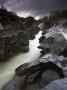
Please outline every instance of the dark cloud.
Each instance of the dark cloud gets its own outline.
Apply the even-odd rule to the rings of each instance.
[[[54,11],[60,9],[67,9],[67,0],[6,0],[5,6],[9,9],[16,12],[23,12],[24,11],[29,12],[34,15],[36,16],[37,15],[44,15],[46,13]],[[0,0],[1,1],[3,0]]]

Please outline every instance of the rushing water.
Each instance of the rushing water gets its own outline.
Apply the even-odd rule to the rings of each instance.
[[[7,81],[8,83],[8,79],[9,80],[13,77],[15,70],[15,68],[22,64],[26,62],[30,62],[30,61],[38,59],[40,55],[40,51],[37,47],[39,44],[39,40],[38,40],[41,35],[42,31],[41,31],[35,36],[37,37],[33,40],[28,41],[30,42],[30,46],[29,44],[30,49],[28,53],[19,54],[19,55],[12,58],[7,62],[0,63],[0,89]]]
[[[67,33],[63,32],[61,32],[62,34],[65,38],[67,41]]]

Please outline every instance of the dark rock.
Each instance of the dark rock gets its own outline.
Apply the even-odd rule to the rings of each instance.
[[[46,33],[43,31],[42,34],[43,35]]]
[[[32,40],[36,37],[34,36],[41,30],[37,27],[39,26],[36,26],[35,24],[27,29],[29,29],[29,39]]]
[[[37,22],[34,18],[30,16],[26,18],[23,18],[16,15],[16,13],[9,11],[5,10],[7,9],[2,9],[1,7],[0,12],[0,22],[5,30],[6,27],[6,29],[13,30],[20,30],[21,28],[22,31],[26,31],[28,33],[29,37],[30,40],[34,39],[36,34],[40,31],[40,30],[37,24],[35,23]]]
[[[43,42],[43,41],[45,38],[45,36],[43,36],[39,38],[39,43]]]
[[[16,31],[18,30],[10,30],[12,31],[8,30],[4,30],[0,31],[0,61],[7,61],[3,59],[6,59],[12,56],[13,55],[24,52],[28,52],[29,50],[29,41],[28,37],[27,32],[24,32],[21,30]]]
[[[44,47],[40,45],[40,46],[37,47],[42,50],[40,51],[42,55],[44,55],[50,52],[50,49],[49,48],[45,48],[44,50]]]
[[[43,56],[47,54],[48,53],[50,53],[50,49],[48,48],[44,49],[44,47],[40,52],[42,55]]]
[[[46,54],[46,50],[45,52],[44,49],[39,52],[44,55]]]
[[[45,80],[43,79],[45,79],[47,75],[46,76],[45,73],[48,69],[49,70],[53,70],[52,73],[54,70],[56,76],[56,72],[59,77],[60,78],[64,78],[64,76],[62,72],[62,69],[57,66],[57,65],[52,62],[48,61],[50,62],[44,62],[44,59],[43,61],[41,60],[36,60],[30,63],[27,63],[18,67],[15,71],[15,75],[12,80],[11,80],[0,90],[10,90],[8,89],[13,90],[36,90],[40,88],[43,88],[44,86],[44,84],[42,85],[43,80],[45,84]],[[59,79],[55,77],[53,80]],[[50,76],[49,75],[51,74],[48,74],[49,78]],[[43,77],[44,74],[45,76]],[[52,81],[51,79],[50,82]]]
[[[65,57],[67,57],[67,48],[66,48],[59,54],[62,55]]]
[[[36,48],[43,49],[43,47],[39,46]]]

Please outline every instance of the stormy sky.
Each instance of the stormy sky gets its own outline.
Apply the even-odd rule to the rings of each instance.
[[[64,9],[67,9],[67,0],[0,0],[0,2],[5,1],[4,4],[5,7],[9,9],[7,10],[11,10],[17,13],[18,15],[23,16],[27,16],[31,15],[36,16],[42,16],[47,15],[45,14],[53,11],[59,10],[62,9],[60,10]]]

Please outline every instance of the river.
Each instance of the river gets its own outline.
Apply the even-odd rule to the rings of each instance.
[[[14,76],[15,70],[18,66],[25,63],[26,62],[28,62],[38,59],[40,55],[40,50],[36,47],[39,46],[39,40],[38,40],[41,35],[42,31],[40,31],[36,36],[34,40],[29,40],[29,48],[30,48],[29,52],[25,53],[22,53],[17,56],[16,56],[12,58],[7,62],[1,62],[0,65],[0,90],[2,86],[6,83]]]

